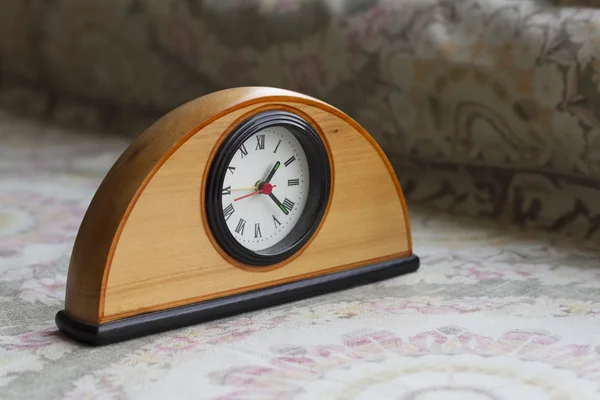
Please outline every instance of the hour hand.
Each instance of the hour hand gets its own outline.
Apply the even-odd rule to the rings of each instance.
[[[279,167],[280,166],[280,162],[278,160],[273,167],[264,181],[264,182],[269,183],[272,178]]]
[[[268,195],[276,204],[282,211],[286,216],[289,213],[285,206],[281,203],[273,193],[269,193]]]

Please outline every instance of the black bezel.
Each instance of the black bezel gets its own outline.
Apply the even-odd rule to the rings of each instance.
[[[214,156],[207,178],[205,190],[205,203],[207,220],[212,233],[218,244],[230,257],[246,265],[259,267],[269,266],[286,260],[302,248],[312,236],[320,224],[328,205],[331,187],[331,168],[326,147],[317,131],[309,122],[297,115],[284,110],[270,110],[256,114],[239,123],[227,136]],[[236,240],[227,228],[224,216],[221,192],[228,165],[242,144],[260,130],[272,126],[282,126],[292,132],[302,146],[306,156],[309,172],[309,187],[306,204],[297,224],[283,240],[270,248],[255,252],[244,247]]]

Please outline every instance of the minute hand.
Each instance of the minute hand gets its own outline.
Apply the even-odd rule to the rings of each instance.
[[[269,193],[268,195],[284,213],[286,215],[290,214],[289,213],[285,206],[281,203],[273,193]]]
[[[269,183],[272,178],[279,167],[281,162],[277,161],[268,175],[264,181],[265,183]]]

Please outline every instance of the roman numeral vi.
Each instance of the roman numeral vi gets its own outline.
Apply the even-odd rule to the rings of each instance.
[[[255,232],[254,236],[255,238],[262,237],[260,227],[260,223],[255,223]]]

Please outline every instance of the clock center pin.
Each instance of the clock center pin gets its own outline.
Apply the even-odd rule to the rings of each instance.
[[[260,190],[262,194],[267,195],[271,194],[273,187],[274,186],[270,183],[261,182],[258,186],[259,192]]]

